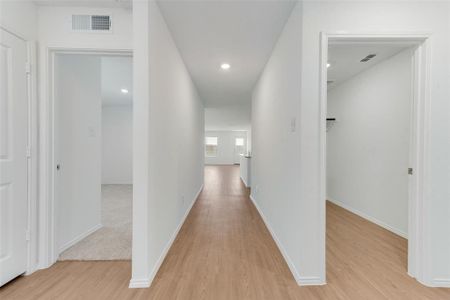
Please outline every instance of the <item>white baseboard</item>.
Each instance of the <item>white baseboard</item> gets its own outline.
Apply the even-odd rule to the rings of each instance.
[[[248,188],[249,187],[246,181],[241,177],[239,178],[241,179],[245,186],[246,187]]]
[[[327,197],[327,200],[351,212],[377,225],[402,237],[406,239],[408,239],[408,235],[404,232],[389,225],[384,222],[377,219],[347,205],[342,202],[336,200],[329,197]]]
[[[289,268],[292,274],[298,285],[306,285],[302,283],[305,282],[301,279],[305,279],[300,276],[295,267],[293,263],[279,240],[276,235],[267,219],[262,211],[253,197],[253,195],[250,195],[250,198],[257,210],[276,244],[279,249]],[[308,284],[308,285],[312,285],[312,283]]]
[[[144,278],[140,279],[131,279],[129,284],[129,288],[147,288],[150,286],[151,282],[150,278]]]
[[[79,242],[83,239],[90,235],[101,228],[102,228],[102,224],[98,224],[96,225],[85,232],[79,235],[70,241],[61,246],[59,250],[59,254],[63,252],[72,246]]]
[[[437,278],[432,280],[434,281],[432,283],[434,288],[435,287],[450,288],[450,279],[447,279]]]
[[[312,286],[325,285],[326,283],[322,278],[318,277],[304,277],[300,276],[297,281],[297,284],[300,286]]]
[[[129,284],[129,288],[148,288],[151,284],[160,268],[166,256],[177,236],[180,230],[192,208],[196,202],[200,194],[203,189],[203,183],[200,188],[192,202],[181,220],[179,224],[173,233],[170,239],[164,248],[162,252],[153,269],[147,278],[131,279]]]

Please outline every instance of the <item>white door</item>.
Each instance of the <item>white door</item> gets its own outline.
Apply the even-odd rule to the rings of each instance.
[[[28,122],[27,77],[25,70],[25,65],[27,58],[26,42],[0,28],[0,286],[26,271],[27,263],[27,243],[26,239],[27,221],[27,164]]]

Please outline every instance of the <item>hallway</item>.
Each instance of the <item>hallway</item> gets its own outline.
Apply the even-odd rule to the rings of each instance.
[[[239,166],[206,166],[205,171],[205,186],[169,252],[151,287],[147,289],[127,289],[131,266],[127,261],[103,262],[87,262],[65,261],[27,277],[21,277],[0,289],[0,299],[196,299],[272,299],[449,299],[450,291],[443,289],[430,289],[421,285],[406,274],[406,240],[399,237],[332,204],[327,204],[327,244],[328,282],[326,286],[298,287],[286,264],[258,213],[248,197],[249,192],[239,180]]]

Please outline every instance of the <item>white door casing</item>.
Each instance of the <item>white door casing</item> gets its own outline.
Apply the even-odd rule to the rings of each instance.
[[[28,190],[28,106],[27,81],[27,47],[26,42],[4,30],[0,28],[0,162],[0,286],[27,271],[27,256]]]

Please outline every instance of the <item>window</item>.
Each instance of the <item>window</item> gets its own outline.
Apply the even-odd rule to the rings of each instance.
[[[206,137],[205,140],[205,156],[208,157],[215,157],[217,156],[218,138],[219,137]]]
[[[236,139],[235,137],[235,154],[238,155],[244,154],[244,138],[237,137]]]

